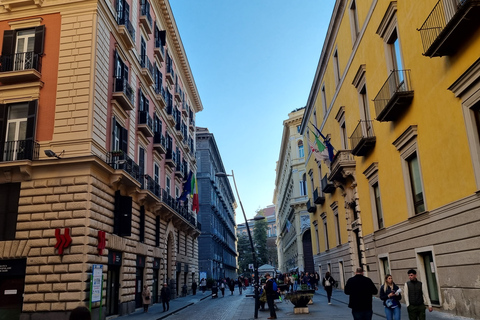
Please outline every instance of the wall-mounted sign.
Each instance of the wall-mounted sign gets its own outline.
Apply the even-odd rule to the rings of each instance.
[[[61,255],[63,254],[63,250],[66,248],[71,245],[72,240],[70,236],[70,231],[69,227],[64,229],[64,234],[61,234],[61,229],[57,228],[56,230],[55,228],[55,236],[57,241],[55,247],[58,251],[58,254]]]
[[[101,300],[102,296],[102,291],[103,269],[103,265],[92,265],[92,273],[91,294],[91,302],[98,302]]]
[[[122,256],[121,252],[115,251],[110,250],[108,254],[108,264],[110,265],[121,266],[122,264]]]

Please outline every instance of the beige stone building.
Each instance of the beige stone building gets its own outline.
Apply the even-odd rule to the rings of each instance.
[[[308,198],[307,193],[307,176],[305,168],[305,152],[308,152],[308,146],[304,145],[303,138],[299,131],[305,108],[299,108],[288,114],[289,118],[283,122],[283,131],[281,145],[276,170],[274,201],[276,207],[277,237],[277,244],[279,268],[282,272],[301,271],[314,272],[310,224],[310,215],[307,209]]]
[[[0,42],[2,46],[0,76],[0,312],[10,319],[30,319],[39,314],[50,319],[67,319],[69,312],[77,306],[92,303],[94,318],[127,314],[141,306],[141,293],[144,283],[152,292],[152,303],[158,302],[159,284],[167,281],[175,298],[183,285],[198,277],[197,237],[200,233],[200,226],[192,209],[192,197],[178,200],[191,173],[196,173],[195,146],[195,114],[203,108],[168,0],[150,1],[146,0],[64,1],[1,0],[0,5]],[[102,278],[91,283],[94,266],[100,266]]]

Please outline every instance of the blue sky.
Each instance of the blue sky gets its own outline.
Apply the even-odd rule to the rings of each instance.
[[[248,218],[252,218],[257,210],[272,204],[275,185],[275,166],[278,159],[284,120],[292,110],[306,105],[335,0],[247,0],[243,1],[223,0],[169,0],[200,96],[205,110],[197,114],[196,125],[207,128],[214,134],[227,174],[233,169],[242,202]],[[237,223],[244,223],[240,206],[237,210]]]

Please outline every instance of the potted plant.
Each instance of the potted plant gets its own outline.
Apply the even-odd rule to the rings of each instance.
[[[314,294],[314,292],[305,292],[301,290],[294,292],[288,293],[285,295],[285,299],[290,301],[295,307],[296,308],[306,308],[308,304],[312,298]],[[308,291],[315,291],[313,290],[305,290]]]

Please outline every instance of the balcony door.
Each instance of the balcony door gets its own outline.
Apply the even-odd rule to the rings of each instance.
[[[17,34],[15,53],[14,62],[14,71],[19,71],[33,68],[33,57],[35,42],[35,30],[33,29],[18,31]]]
[[[0,128],[3,119],[5,119],[5,135],[3,139],[3,144],[0,148],[1,153],[4,161],[12,161],[28,159],[32,160],[33,152],[33,146],[35,127],[36,105],[36,101],[30,101],[32,102],[21,103],[4,106],[0,105]],[[2,119],[2,115],[6,117]]]

